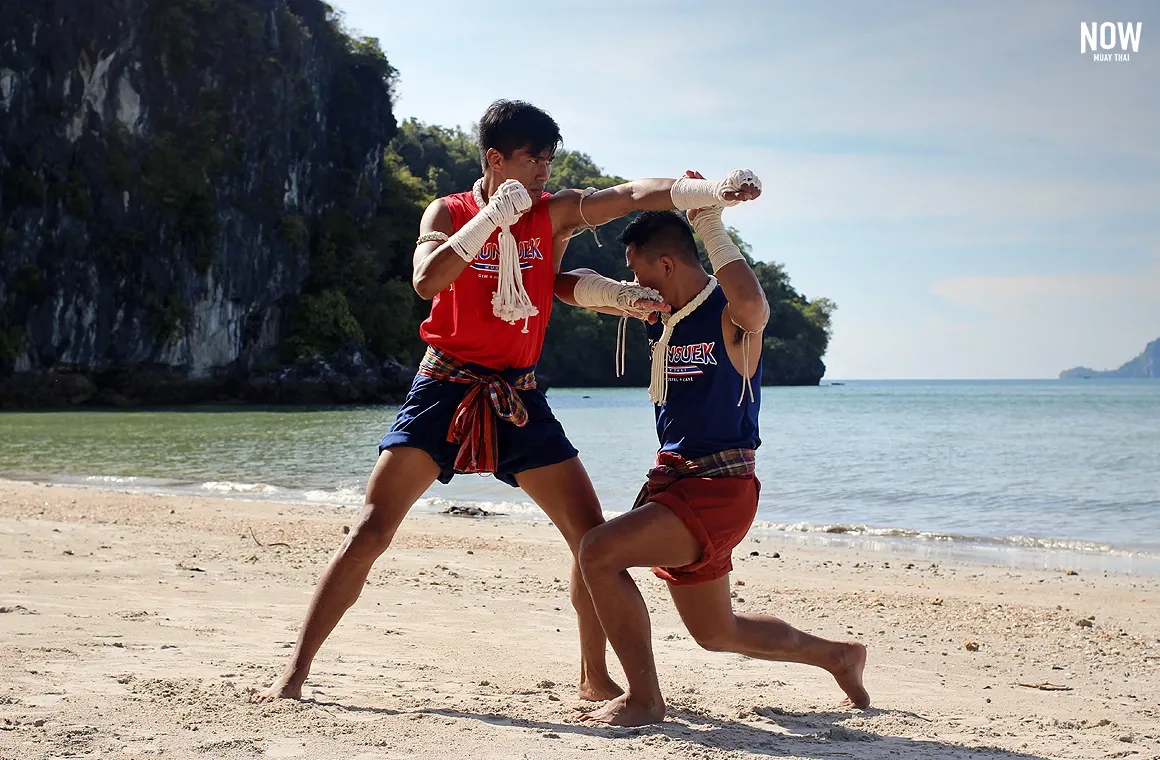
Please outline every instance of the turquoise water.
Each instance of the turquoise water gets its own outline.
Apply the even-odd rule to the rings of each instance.
[[[1018,549],[1024,561],[1071,566],[1083,558],[1120,558],[1114,569],[1160,570],[1160,382],[965,382],[852,381],[818,388],[765,388],[758,470],[763,490],[756,531],[776,532],[805,541],[854,544],[869,548],[902,546],[928,557],[969,549],[985,561],[1003,561]],[[393,407],[330,409],[220,409],[0,414],[0,476],[178,493],[196,493],[359,506],[378,440],[394,418]],[[635,496],[656,448],[651,409],[644,389],[553,389],[548,397],[591,475],[608,513],[624,511]],[[541,514],[520,492],[490,478],[460,475],[448,486],[435,485],[417,507],[425,512],[468,503],[515,516]]]

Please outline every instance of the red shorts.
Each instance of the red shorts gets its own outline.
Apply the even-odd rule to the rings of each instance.
[[[746,536],[756,516],[760,484],[756,476],[708,478],[694,477],[680,478],[667,485],[649,484],[647,501],[658,503],[670,509],[683,521],[702,547],[701,558],[681,568],[652,568],[654,574],[673,585],[688,585],[717,580],[732,571],[731,552]]]

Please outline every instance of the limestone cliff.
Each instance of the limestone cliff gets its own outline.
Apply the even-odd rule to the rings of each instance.
[[[12,0],[0,8],[0,385],[0,396],[19,404],[124,396],[132,389],[145,401],[175,402],[201,399],[172,389],[183,386],[211,389],[267,360],[285,331],[286,315],[306,281],[321,219],[337,209],[356,223],[370,219],[380,198],[383,149],[396,132],[390,90],[393,73],[376,45],[344,36],[327,5],[317,0]],[[169,395],[149,392],[167,386]]]

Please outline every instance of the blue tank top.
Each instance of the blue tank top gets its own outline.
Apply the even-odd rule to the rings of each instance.
[[[656,425],[661,451],[675,452],[688,460],[734,448],[756,449],[760,445],[759,426],[761,364],[759,360],[752,382],[754,400],[750,400],[748,390],[743,401],[738,407],[745,381],[729,359],[722,329],[722,315],[728,301],[719,285],[703,304],[676,325],[669,347],[667,398],[665,403],[655,409]],[[664,330],[659,321],[646,327],[651,350]]]

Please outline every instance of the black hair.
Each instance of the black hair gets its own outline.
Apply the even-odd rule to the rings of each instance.
[[[515,151],[524,147],[536,156],[548,150],[553,156],[562,141],[559,126],[546,112],[525,101],[497,100],[488,107],[478,125],[478,134],[481,163],[486,170],[486,154],[489,149],[496,149],[506,158],[510,158]]]
[[[652,259],[662,255],[683,258],[687,264],[700,265],[700,260],[693,232],[683,216],[675,212],[667,211],[644,211],[629,223],[617,240],[624,245],[634,244],[637,251]]]

